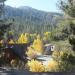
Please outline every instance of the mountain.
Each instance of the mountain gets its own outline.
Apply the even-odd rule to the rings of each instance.
[[[20,29],[18,30],[23,32],[24,29],[24,32],[28,32],[28,31],[30,32],[34,32],[36,30],[37,31],[41,30],[42,27],[42,30],[44,33],[45,29],[43,31],[43,27],[44,29],[46,25],[47,26],[46,29],[48,28],[50,31],[51,27],[52,26],[56,27],[57,23],[61,20],[63,19],[63,15],[59,13],[54,12],[50,12],[42,11],[32,8],[33,7],[23,6],[18,8],[14,8],[9,6],[6,6],[5,9],[5,13],[6,17],[10,18],[14,18],[15,20],[15,24],[17,21],[17,25],[14,26],[18,28],[15,29]],[[29,28],[27,31],[27,29],[29,26]],[[39,28],[37,27],[40,26]],[[29,30],[29,29],[31,30],[30,31]]]

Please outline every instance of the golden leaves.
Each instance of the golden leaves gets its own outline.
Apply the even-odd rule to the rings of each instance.
[[[44,45],[42,39],[41,40],[39,35],[37,38],[37,39],[34,40],[33,44],[33,48],[38,52],[42,53],[44,48]]]
[[[17,42],[18,43],[22,43],[20,44],[27,43],[29,42],[28,36],[29,36],[27,33],[25,34],[22,33],[19,38]]]
[[[0,44],[3,44],[4,41],[2,40],[0,40]]]
[[[7,43],[11,44],[15,44],[15,43],[12,39]]]
[[[46,70],[47,68],[47,71],[51,72],[55,72],[58,68],[58,62],[54,61],[56,60],[51,60],[50,62],[49,60]]]
[[[45,70],[44,65],[40,62],[36,60],[30,60],[32,61],[28,61],[28,65],[30,69],[28,69],[32,72],[44,72]]]
[[[28,51],[26,53],[29,58],[32,59],[36,58],[37,54],[37,52],[33,49],[30,47],[28,47]]]

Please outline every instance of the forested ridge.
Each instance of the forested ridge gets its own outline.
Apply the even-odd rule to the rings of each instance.
[[[11,29],[15,29],[13,30],[20,32],[18,33],[25,32],[29,32],[34,33],[35,32],[42,33],[46,31],[50,31],[56,27],[57,27],[58,22],[63,19],[63,14],[54,12],[50,12],[42,11],[35,9],[31,7],[25,6],[17,8],[14,8],[9,6],[5,6],[5,16],[9,18],[9,19],[13,18],[14,20],[14,22],[12,26],[11,25]]]

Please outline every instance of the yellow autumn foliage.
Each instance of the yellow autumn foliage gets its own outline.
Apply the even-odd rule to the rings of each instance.
[[[46,35],[46,36],[51,34],[51,32],[45,32],[44,35]]]
[[[0,40],[0,44],[3,44],[3,40]]]
[[[49,40],[47,38],[47,37],[44,36],[43,39],[45,41]]]
[[[15,43],[12,39],[7,43],[11,44],[15,44]]]
[[[31,38],[33,35],[34,37],[38,35],[35,33],[34,34],[30,34]]]
[[[26,43],[30,42],[29,41],[27,32],[26,34],[24,34],[22,33],[19,38],[17,42],[18,43],[22,43],[20,44]]]
[[[25,37],[29,38],[30,34],[28,33],[23,34],[25,35]]]
[[[56,50],[52,53],[53,58],[54,57],[56,57],[56,58],[60,56],[60,51]]]
[[[46,65],[46,70],[49,72],[54,72],[58,70],[58,62],[57,62],[54,60],[50,60],[48,63],[47,67]]]
[[[64,55],[64,51],[60,51],[60,56],[63,57]]]
[[[34,50],[38,51],[36,52],[42,53],[44,48],[44,45],[42,40],[38,34],[37,39],[34,40],[33,45]]]
[[[50,42],[51,40],[51,32],[45,32],[43,38],[44,41],[46,42]]]
[[[29,58],[32,59],[36,57],[37,56],[37,52],[30,47],[28,47],[28,49],[26,53]]]
[[[36,60],[30,60],[32,61],[28,61],[29,70],[32,72],[44,72],[45,70],[44,65],[40,62]]]

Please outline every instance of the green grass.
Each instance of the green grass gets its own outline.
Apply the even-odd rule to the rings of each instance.
[[[68,40],[64,40],[66,41],[52,41],[52,44],[55,45],[57,51],[58,50],[66,50],[71,49],[71,45],[70,45]]]

